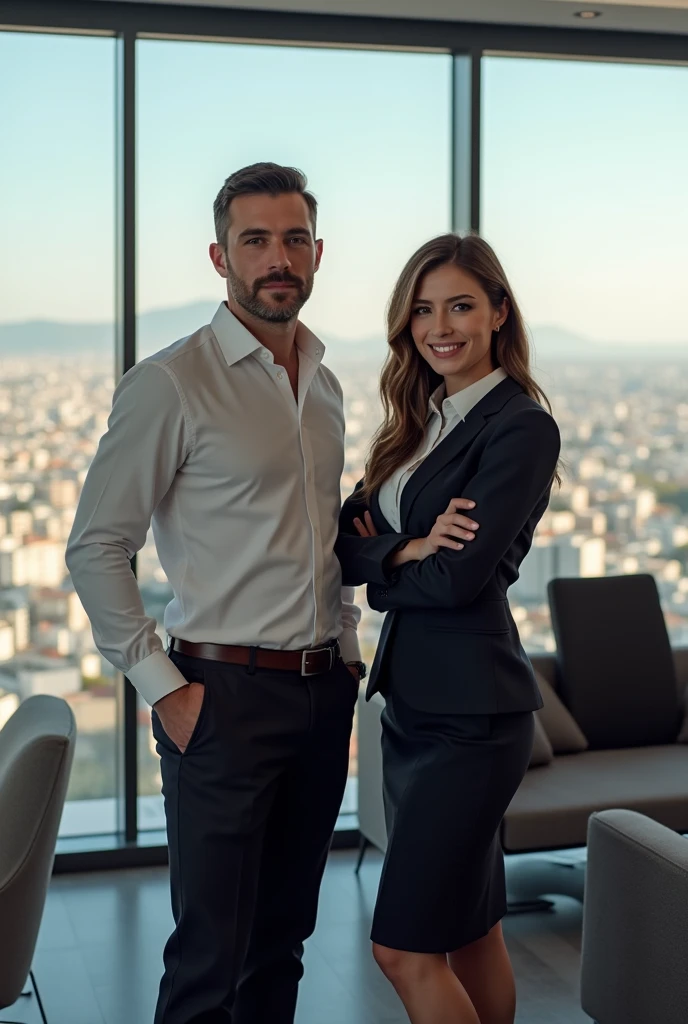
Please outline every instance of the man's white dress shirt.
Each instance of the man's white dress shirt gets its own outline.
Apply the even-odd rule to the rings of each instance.
[[[412,475],[427,457],[468,414],[472,408],[507,376],[503,368],[499,367],[492,372],[466,388],[447,398],[444,382],[430,397],[424,439],[417,453],[382,484],[379,493],[380,510],[395,532],[401,532],[400,504],[403,490]]]
[[[298,405],[285,370],[222,303],[210,324],[141,362],[125,374],[116,389],[108,425],[86,479],[67,549],[67,563],[76,590],[90,619],[96,644],[104,657],[128,677],[150,705],[186,682],[165,653],[153,619],[146,615],[129,559],[143,547],[151,520],[160,563],[175,594],[163,617],[167,634],[187,641],[259,646],[287,650],[305,649],[339,637],[345,661],[360,660],[356,628],[360,617],[351,588],[341,588],[341,570],[333,550],[337,534],[345,428],[341,388],[334,374],[321,364],[325,346],[301,323],[295,334],[299,360]]]

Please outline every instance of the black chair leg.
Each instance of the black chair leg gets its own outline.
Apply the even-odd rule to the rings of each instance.
[[[355,873],[359,874],[362,863],[367,849],[370,844],[368,840],[363,836],[361,834],[359,845],[359,853],[355,869]]]
[[[48,1024],[47,1019],[42,1001],[33,970],[31,970],[30,975],[39,1009],[43,1024]]]
[[[38,988],[33,970],[30,970],[29,977],[31,983],[31,987],[27,987],[21,994],[20,998],[30,998],[35,995],[41,1018],[42,1024],[48,1024],[46,1014]],[[19,1024],[19,1022],[3,1022],[3,1024]]]

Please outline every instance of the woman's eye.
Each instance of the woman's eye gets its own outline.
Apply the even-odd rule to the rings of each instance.
[[[458,310],[463,312],[464,311],[469,310],[473,307],[464,303],[457,303],[453,308],[453,310]]]
[[[417,315],[424,314],[428,312],[429,312],[429,307],[425,306],[423,307],[417,307],[417,308],[413,310],[413,315]]]

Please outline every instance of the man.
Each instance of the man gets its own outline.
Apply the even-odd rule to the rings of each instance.
[[[321,365],[325,347],[298,320],[322,257],[322,241],[316,239],[317,204],[301,171],[260,163],[230,175],[214,203],[216,242],[209,247],[212,264],[227,283],[227,298],[209,325],[140,363],[125,375],[116,390],[109,424],[86,480],[68,548],[67,563],[102,653],[132,681],[150,705],[161,765],[167,822],[175,930],[168,943],[154,1024],[286,1024],[293,1021],[304,941],[314,929],[320,882],[347,775],[349,737],[361,666],[352,590],[342,592],[340,568],[333,552],[340,502],[344,425],[341,388],[333,374]],[[159,557],[175,594],[164,615],[170,646],[167,657],[143,606],[128,560],[143,546],[151,518]]]

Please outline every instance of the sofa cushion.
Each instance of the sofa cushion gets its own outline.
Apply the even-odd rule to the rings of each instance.
[[[535,670],[535,676],[544,704],[543,708],[536,712],[535,717],[542,725],[553,750],[554,754],[569,754],[583,751],[587,749],[588,745],[586,738],[575,720],[562,702],[549,682],[543,677],[539,671]]]
[[[557,663],[555,654],[538,652],[529,654],[529,659],[534,670],[538,676],[545,679],[556,690],[557,683],[556,679]]]
[[[548,591],[557,648],[559,693],[589,742],[590,749],[605,749],[655,745],[675,742],[679,726],[680,712],[674,662],[655,582],[650,574],[600,578],[556,579],[549,582]]]
[[[688,746],[672,744],[665,746],[603,751],[591,751],[557,757],[543,770],[527,772],[505,816],[502,835],[505,850],[513,852],[585,845],[589,814],[599,810],[620,808],[638,811],[676,831],[688,832]]]
[[[534,717],[534,736],[529,768],[537,767],[549,764],[553,758],[553,748],[542,724],[537,714]]]

